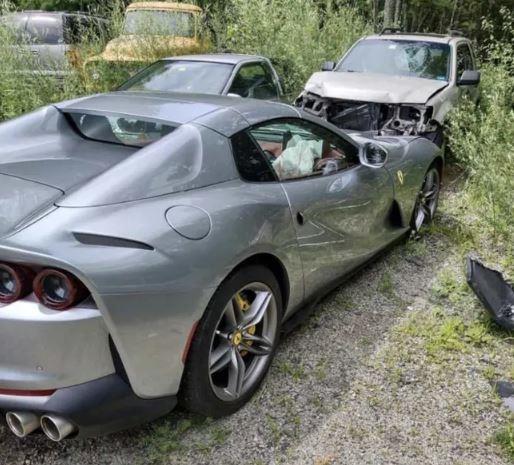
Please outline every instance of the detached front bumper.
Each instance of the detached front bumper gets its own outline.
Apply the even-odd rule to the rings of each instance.
[[[53,394],[45,396],[0,395],[0,409],[4,414],[11,411],[18,412],[30,412],[39,417],[43,415],[54,415],[72,423],[76,431],[69,437],[88,437],[110,433],[135,426],[155,419],[169,412],[175,407],[177,400],[175,396],[171,396],[157,399],[142,399],[136,396],[128,384],[117,374],[112,374],[99,379],[78,385],[56,390]]]

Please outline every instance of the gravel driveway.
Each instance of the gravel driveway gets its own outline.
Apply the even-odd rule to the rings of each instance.
[[[401,345],[394,330],[411,312],[428,307],[430,299],[430,284],[448,258],[448,245],[446,237],[434,234],[419,241],[397,246],[325,299],[307,322],[283,341],[267,378],[258,394],[245,408],[229,418],[213,421],[178,412],[142,428],[97,439],[52,443],[42,436],[34,435],[24,440],[15,439],[3,426],[1,430],[0,464],[78,464],[82,465],[163,463],[200,465],[205,464],[312,464],[316,465],[341,464],[507,464],[496,446],[489,439],[501,416],[500,409],[494,402],[489,384],[466,366],[443,372],[415,360],[403,365],[393,358]]]

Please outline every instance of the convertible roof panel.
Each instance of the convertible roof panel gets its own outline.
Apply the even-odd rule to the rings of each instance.
[[[121,92],[96,95],[56,105],[59,109],[70,112],[101,113],[113,113],[139,117],[145,119],[151,119],[174,123],[178,125],[184,124],[216,110],[220,105],[210,103],[206,100],[193,102],[174,97],[169,94],[160,95],[151,93]]]
[[[122,91],[105,94],[100,94],[59,104],[57,108],[69,112],[75,111],[80,112],[102,114],[120,114],[132,116],[144,119],[150,119],[180,125],[192,122],[196,122],[216,131],[228,137],[249,126],[274,118],[299,116],[298,112],[294,107],[281,103],[252,99],[202,94],[193,94],[158,92],[141,92]]]

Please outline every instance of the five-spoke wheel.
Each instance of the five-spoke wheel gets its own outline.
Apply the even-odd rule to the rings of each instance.
[[[423,184],[417,198],[412,220],[412,228],[416,233],[419,232],[422,226],[431,222],[435,214],[437,208],[440,190],[440,177],[439,172],[436,167],[431,167],[426,173]]]
[[[212,417],[216,417],[232,413],[242,406],[258,388],[270,365],[278,340],[282,315],[282,300],[279,286],[273,273],[268,269],[259,265],[253,265],[239,270],[227,279],[216,292],[198,326],[187,361],[180,394],[181,403],[190,410]]]
[[[223,400],[230,400],[239,398],[259,377],[267,364],[267,360],[271,355],[278,326],[276,301],[271,290],[264,283],[252,283],[237,291],[228,302],[220,319],[212,339],[209,360],[209,366],[211,385],[216,395]]]

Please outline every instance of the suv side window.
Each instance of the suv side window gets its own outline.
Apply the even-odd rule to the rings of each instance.
[[[458,45],[457,50],[457,79],[459,79],[463,72],[467,70],[474,70],[473,58],[468,44],[467,43],[463,43]]]
[[[309,177],[330,175],[358,164],[358,149],[346,140],[325,128],[305,120],[294,118],[288,118],[265,123],[250,129],[250,133],[261,149],[278,179],[282,181]]]
[[[244,64],[238,71],[228,92],[234,94],[240,95],[241,97],[245,97],[261,99],[276,99],[278,96],[278,92],[271,72],[268,67],[261,63]]]
[[[64,43],[63,30],[63,20],[61,15],[43,14],[34,13],[30,15],[27,23],[26,30],[31,43],[38,45],[55,45]]]

